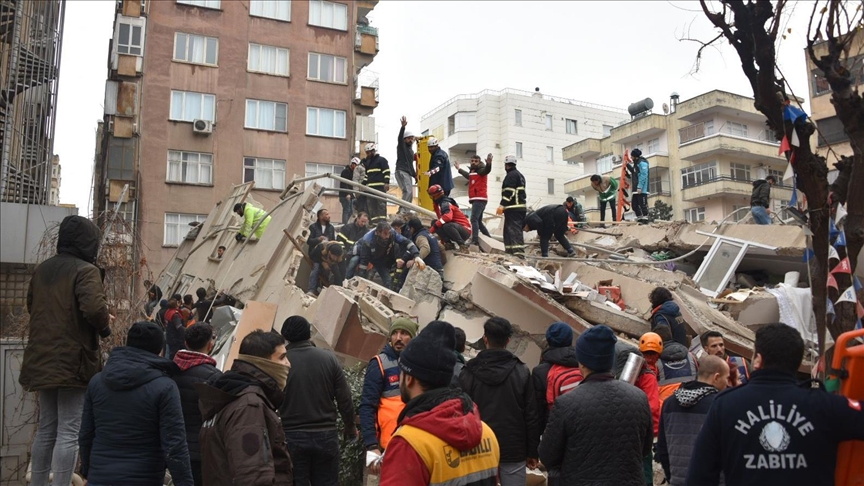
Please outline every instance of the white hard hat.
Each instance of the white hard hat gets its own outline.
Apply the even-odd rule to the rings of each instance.
[[[353,157],[350,162],[350,164],[352,164],[356,165],[360,163],[360,159],[357,157]]]
[[[517,158],[513,155],[506,155],[504,163],[507,164],[514,164],[514,166],[517,162]]]
[[[365,151],[367,152],[371,151],[375,151],[376,149],[377,148],[375,143],[370,143],[372,142],[365,144]]]
[[[427,141],[427,146],[438,146],[439,142],[438,141],[435,137],[429,137],[429,138]]]
[[[404,133],[403,138],[414,137],[416,136],[411,131],[407,130],[406,130]]]

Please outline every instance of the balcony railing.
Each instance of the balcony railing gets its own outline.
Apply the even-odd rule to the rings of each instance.
[[[749,132],[724,124],[718,131],[710,127],[706,128],[705,123],[702,122],[679,129],[679,146],[695,141],[713,136],[724,135],[731,136],[742,139],[751,140],[778,145],[780,141],[776,141],[772,131],[768,130],[763,130],[754,136],[749,135]]]
[[[355,44],[355,48],[358,49],[362,48],[363,44],[363,34],[370,35],[375,37],[375,50],[376,52],[380,50],[380,38],[378,34],[378,28],[366,25],[356,25]]]
[[[752,182],[756,179],[739,177],[728,175],[721,175],[701,179],[697,181],[690,181],[682,180],[682,189],[687,189],[721,181],[730,181],[743,183],[752,185]],[[778,179],[777,183],[773,187],[781,189],[791,189],[791,187],[784,185],[782,181]]]

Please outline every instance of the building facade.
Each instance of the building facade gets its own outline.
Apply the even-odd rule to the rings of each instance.
[[[502,181],[505,174],[503,164],[505,155],[516,155],[518,168],[525,177],[528,206],[536,208],[549,204],[561,204],[566,197],[564,182],[581,174],[581,165],[561,159],[561,152],[564,147],[587,138],[600,138],[628,116],[625,110],[558,97],[512,89],[500,91],[485,90],[480,93],[456,96],[421,117],[422,134],[437,137],[441,147],[449,153],[451,161],[459,161],[466,169],[471,155],[478,154],[483,158],[490,152],[494,156],[493,169],[489,177],[489,201],[493,211],[500,198]],[[456,184],[453,195],[457,197],[467,195],[467,182],[453,168]]]
[[[649,207],[654,207],[656,200],[672,205],[672,219],[691,221],[740,221],[750,213],[743,208],[749,208],[753,181],[774,174],[779,183],[771,189],[772,211],[779,211],[792,197],[791,182],[782,180],[787,164],[785,157],[778,155],[779,144],[765,125],[765,117],[754,108],[752,98],[715,90],[678,103],[677,93],[670,100],[667,114],[645,114],[613,128],[607,137],[589,138],[564,148],[562,157],[568,162],[583,165],[583,174],[566,182],[566,192],[581,200],[589,220],[599,220],[599,194],[591,187],[590,176],[596,174],[620,178],[623,155],[638,147],[649,162]],[[611,218],[607,209],[607,221]]]
[[[273,208],[291,178],[328,172],[340,172],[361,142],[374,140],[374,121],[370,116],[378,103],[377,78],[367,68],[378,51],[378,34],[366,17],[378,1],[349,2],[272,0],[178,0],[160,1],[122,0],[117,3],[114,32],[109,52],[104,121],[97,149],[94,200],[97,215],[121,202],[120,212],[137,229],[142,247],[136,250],[155,274],[159,272],[192,225],[203,220],[222,195],[235,185],[255,181],[252,198],[266,209]]]
[[[52,206],[60,206],[60,201],[59,194],[62,181],[60,159],[59,155],[55,154],[52,158],[51,171],[51,177],[49,199],[48,204]]]

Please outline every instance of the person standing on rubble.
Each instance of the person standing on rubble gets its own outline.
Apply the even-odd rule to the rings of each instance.
[[[523,229],[524,232],[536,231],[540,239],[541,255],[544,257],[548,257],[550,239],[554,235],[556,239],[568,253],[568,257],[574,257],[576,253],[569,241],[566,235],[569,228],[568,224],[569,220],[567,209],[561,205],[547,205],[527,215]]]
[[[631,151],[633,183],[632,185],[633,189],[632,204],[637,220],[641,223],[647,223],[649,217],[647,200],[649,191],[649,164],[646,158],[642,156],[641,150],[636,148]]]
[[[359,250],[357,243],[369,230],[367,226],[368,220],[368,215],[364,212],[359,212],[352,223],[344,224],[337,235],[337,240],[343,244],[345,257],[343,261],[347,262],[345,273],[347,279],[352,278],[356,272],[359,261]]]
[[[605,212],[607,204],[610,206],[612,219],[613,222],[617,220],[617,214],[616,209],[618,194],[619,184],[618,180],[607,175],[603,176],[596,174],[590,178],[592,188],[599,193],[600,215],[600,221],[605,221]]]
[[[523,227],[526,214],[526,206],[527,198],[525,190],[525,180],[522,174],[516,169],[517,159],[512,155],[506,155],[505,160],[505,167],[506,175],[502,184],[502,197],[496,215],[504,215],[504,227],[503,236],[506,253],[520,256],[524,255]]]
[[[569,325],[563,322],[555,322],[550,325],[545,334],[547,348],[543,351],[540,362],[532,371],[532,381],[539,414],[539,430],[544,431],[548,419],[548,415],[556,398],[562,394],[572,389],[582,378],[573,344],[573,330]]]
[[[472,244],[479,246],[479,233],[491,238],[491,236],[483,221],[483,215],[488,202],[488,176],[491,171],[493,157],[490,152],[487,156],[485,163],[481,160],[480,156],[476,154],[471,157],[469,171],[460,168],[458,161],[454,162],[455,167],[460,174],[468,180],[468,190],[469,202],[471,205],[471,214],[470,223],[472,230]]]
[[[342,206],[342,224],[344,225],[348,223],[353,212],[353,208],[354,194],[349,192],[339,192],[339,199]],[[357,157],[353,157],[348,165],[344,168],[340,174],[341,178],[351,181],[353,180],[355,169],[359,165],[359,160]],[[349,184],[340,181],[339,188],[344,191],[355,190],[355,188]]]
[[[669,326],[659,325],[654,329],[654,333],[661,337],[663,341],[663,349],[657,364],[657,376],[659,392],[659,401],[661,408],[664,401],[678,389],[682,383],[691,381],[696,378],[698,370],[698,362],[694,355],[690,353],[687,347],[674,340]]]
[[[485,322],[483,340],[486,348],[466,364],[460,376],[461,387],[478,406],[481,415],[493,430],[501,446],[499,477],[501,486],[524,486],[526,482],[526,466],[535,469],[538,465],[538,454],[537,449],[542,431],[539,427],[540,416],[529,369],[523,362],[506,348],[513,332],[510,322],[502,317],[493,317]]]
[[[318,295],[319,291],[319,287],[327,287],[331,285],[341,285],[344,280],[341,269],[341,263],[343,260],[344,250],[342,244],[337,241],[325,241],[318,244],[311,252],[309,256],[313,266],[310,275],[308,292],[313,295]]]
[[[402,283],[392,281],[390,274],[391,267],[395,264],[397,268],[410,268],[413,264],[413,260],[420,254],[414,243],[394,231],[386,220],[378,223],[374,231],[367,233],[359,242],[359,255],[357,275],[366,279],[369,270],[375,270],[381,279],[384,286],[390,288]]]
[[[415,156],[413,148],[415,137],[411,131],[406,130],[407,123],[407,119],[404,115],[401,119],[401,126],[398,139],[397,146],[396,179],[402,194],[401,195],[402,200],[408,203],[413,203],[413,188],[417,175],[415,169]],[[400,206],[398,212],[408,212],[408,209]]]
[[[431,155],[429,166],[429,170],[424,174],[429,178],[429,187],[436,185],[441,186],[445,195],[449,197],[449,195],[454,186],[449,157],[446,151],[439,147],[439,141],[434,137],[427,138],[427,147]]]
[[[389,331],[389,341],[378,355],[371,359],[366,370],[359,410],[361,434],[367,451],[371,451],[380,456],[387,447],[397,426],[398,419],[405,405],[401,398],[399,383],[399,356],[413,338],[417,335],[418,329],[417,323],[405,317],[399,317],[391,323]],[[376,475],[380,473],[380,463],[370,465],[370,472]]]
[[[730,355],[725,348],[725,342],[722,334],[718,331],[707,331],[700,336],[700,343],[703,351],[709,354],[725,359],[730,367],[730,378],[729,386],[732,387],[745,384],[749,381],[750,375],[750,364],[748,360],[742,357]],[[701,353],[696,354],[697,358]]]
[[[366,157],[364,161],[365,171],[364,184],[368,187],[385,193],[389,191],[390,177],[390,168],[387,159],[377,154],[377,147],[375,143],[367,143],[365,147]],[[386,220],[387,216],[386,201],[378,198],[367,197],[366,205],[370,220],[374,224]]]
[[[686,333],[685,322],[681,314],[679,306],[674,300],[671,291],[664,287],[656,287],[649,293],[649,300],[652,306],[652,314],[650,318],[651,331],[655,331],[656,327],[664,325],[670,328],[674,340],[685,347],[689,347],[690,342]]]
[[[311,254],[312,251],[319,243],[327,241],[336,241],[335,229],[331,223],[331,218],[327,209],[319,209],[316,214],[316,223],[309,226],[310,233],[307,239],[307,253]]]
[[[412,234],[412,240],[418,248],[419,255],[426,265],[436,270],[443,279],[443,261],[438,240],[432,236],[429,232],[423,225],[420,219],[415,217],[410,219],[407,224]]]
[[[764,179],[757,180],[752,183],[753,187],[751,195],[751,213],[756,224],[761,225],[771,225],[770,206],[770,191],[772,186],[776,184],[776,177],[773,175],[769,175]]]
[[[255,226],[258,225],[253,235],[256,239],[260,240],[271,220],[271,216],[267,215],[265,209],[257,208],[248,203],[236,203],[233,209],[235,213],[242,218],[243,223],[235,238],[239,243],[250,237],[250,233]]]
[[[428,192],[433,201],[435,211],[438,219],[433,222],[429,228],[430,233],[437,233],[443,244],[451,244],[458,252],[463,246],[467,248],[467,243],[471,237],[471,232],[472,228],[468,218],[464,214],[453,199],[446,195],[443,189],[440,185],[434,185],[429,187]]]
[[[365,159],[360,159],[357,155],[353,159],[359,160],[358,164],[354,169],[352,180],[356,183],[365,184],[366,174]],[[359,193],[355,194],[354,203],[354,210],[357,212],[367,212],[367,207],[366,203],[367,197]],[[355,190],[360,189],[355,186]]]

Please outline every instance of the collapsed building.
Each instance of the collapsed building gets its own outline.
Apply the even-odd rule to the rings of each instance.
[[[809,289],[798,289],[798,276],[807,274],[803,258],[807,238],[802,227],[793,224],[767,226],[728,224],[653,223],[648,225],[615,224],[605,228],[589,227],[570,237],[579,252],[579,258],[540,258],[529,251],[525,261],[503,253],[503,245],[494,238],[481,237],[482,252],[447,252],[443,281],[435,270],[412,267],[399,293],[359,276],[325,288],[317,297],[306,293],[311,265],[303,249],[323,193],[329,191],[308,178],[292,181],[275,207],[267,209],[272,219],[260,240],[235,241],[239,222],[231,209],[238,201],[258,205],[250,196],[251,183],[237,186],[211,210],[206,220],[190,231],[156,282],[167,295],[193,293],[199,287],[235,297],[239,309],[221,308],[213,315],[219,338],[216,354],[221,366],[230,365],[231,344],[255,328],[278,329],[289,315],[304,315],[313,326],[313,342],[334,351],[348,364],[367,360],[384,346],[390,321],[397,315],[409,316],[422,325],[439,318],[465,330],[467,342],[482,345],[483,325],[487,318],[500,315],[511,321],[516,332],[508,348],[531,367],[539,362],[548,325],[555,321],[567,322],[578,333],[596,324],[608,325],[624,339],[636,339],[651,328],[647,319],[653,310],[647,296],[656,285],[669,288],[680,307],[691,337],[713,329],[724,333],[727,351],[747,357],[751,356],[755,329],[761,323],[782,321],[808,331],[813,331],[812,312],[799,299],[809,295]],[[759,291],[760,286],[785,280],[786,293]],[[428,210],[395,200],[425,218],[435,217]],[[368,196],[388,198],[386,194],[360,187]],[[729,282],[745,290],[731,293]],[[220,259],[217,250],[222,245],[227,249]],[[791,318],[788,308],[799,310]]]

